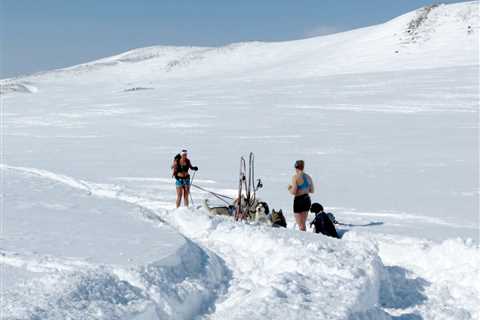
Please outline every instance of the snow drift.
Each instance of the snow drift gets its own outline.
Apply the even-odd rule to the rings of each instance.
[[[219,257],[199,247],[175,232],[145,208],[93,196],[86,183],[46,171],[1,166],[2,176],[9,184],[3,195],[4,229],[0,251],[0,262],[2,266],[2,277],[7,280],[2,287],[0,308],[3,319],[57,319],[74,318],[105,319],[128,318],[154,310],[157,317],[172,319],[189,318],[200,313],[209,311],[217,296],[223,292],[228,277],[228,271]]]

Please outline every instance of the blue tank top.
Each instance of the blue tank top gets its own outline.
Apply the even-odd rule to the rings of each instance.
[[[299,185],[298,183],[297,186],[297,190],[307,190],[309,187],[309,182],[307,177],[306,174],[302,174],[303,182],[303,183]]]

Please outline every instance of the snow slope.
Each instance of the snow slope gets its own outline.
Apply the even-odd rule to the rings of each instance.
[[[49,81],[71,79],[72,75],[78,76],[85,75],[89,81],[104,83],[106,75],[110,81],[121,82],[185,78],[189,79],[201,77],[231,77],[247,79],[257,78],[264,79],[289,79],[344,74],[446,67],[478,64],[478,54],[479,10],[477,1],[426,7],[408,13],[383,24],[326,36],[293,41],[271,43],[253,42],[232,44],[224,47],[176,47],[160,46],[137,49],[93,62],[51,72],[44,73],[21,79],[24,81],[33,80],[45,79],[46,74]],[[7,90],[26,91],[20,83],[14,82],[16,86]],[[102,74],[101,78],[95,78],[92,74]]]
[[[152,212],[144,208],[93,196],[86,183],[64,176],[45,171],[22,168],[2,167],[3,176],[8,185],[4,191],[3,209],[6,214],[0,250],[0,261],[2,265],[1,315],[4,319],[127,318],[154,308],[159,317],[179,317],[188,318],[205,311],[218,294],[225,289],[220,285],[229,277],[222,260],[215,255],[201,249],[166,225]]]
[[[245,319],[477,319],[480,291],[478,152],[479,50],[479,1],[421,8],[384,24],[323,37],[276,43],[240,43],[220,48],[170,47],[143,48],[78,66],[1,81],[2,177],[2,228],[0,240],[1,319],[82,319]],[[175,197],[169,169],[173,155],[182,147],[189,148],[193,163],[201,167],[194,182],[217,192],[235,195],[239,155],[256,152],[256,172],[265,184],[259,196],[287,213],[288,230],[276,230],[209,217],[201,210],[173,210]],[[292,201],[286,190],[292,171],[292,162],[303,157],[318,189],[313,199],[327,206],[345,226],[339,228],[344,238],[337,240],[293,230]],[[195,190],[193,196],[196,205],[209,194]]]

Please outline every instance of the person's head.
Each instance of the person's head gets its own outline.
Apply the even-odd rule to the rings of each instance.
[[[297,171],[302,171],[304,170],[304,166],[305,164],[303,160],[298,160],[296,161],[294,166]]]
[[[176,156],[175,154],[174,161],[179,161],[181,157],[180,153],[179,155],[178,153]]]
[[[187,150],[185,149],[184,149],[180,152],[180,156],[184,159],[187,158],[188,154]]]
[[[318,203],[313,203],[311,206],[310,210],[311,212],[316,214],[322,212],[323,212],[324,209],[322,205]]]

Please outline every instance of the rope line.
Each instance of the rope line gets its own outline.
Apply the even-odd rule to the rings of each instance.
[[[214,192],[199,186],[194,184],[191,184],[191,186],[208,193],[214,196],[220,200],[224,202],[228,205],[230,205],[232,204],[224,199],[228,199],[232,201],[234,200],[234,198],[224,195]]]

